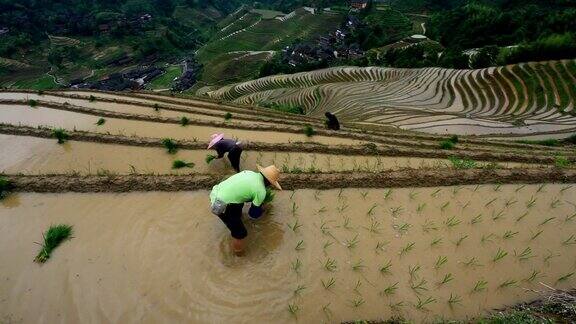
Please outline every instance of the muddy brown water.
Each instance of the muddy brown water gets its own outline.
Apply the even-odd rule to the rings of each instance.
[[[58,145],[56,140],[22,136],[4,135],[0,134],[0,146],[3,153],[0,157],[0,171],[9,174],[68,174],[72,173],[89,174],[104,174],[108,173],[119,174],[144,173],[165,174],[204,173],[231,173],[232,169],[227,158],[214,161],[210,164],[206,164],[205,159],[208,154],[215,155],[213,150],[180,150],[175,154],[168,154],[164,148],[130,146],[71,141]],[[241,169],[256,170],[257,165],[275,165],[285,172],[330,172],[353,171],[376,172],[406,168],[446,168],[452,166],[448,160],[399,157],[384,157],[301,153],[244,151],[241,160]],[[172,162],[176,159],[194,163],[193,168],[171,169]],[[513,163],[502,163],[501,166],[514,167],[529,167],[537,165],[524,165]]]
[[[207,210],[208,192],[105,194],[15,194],[0,202],[0,258],[9,262],[0,262],[0,318],[28,323],[79,322],[212,322],[305,323],[336,322],[360,319],[384,319],[400,315],[419,322],[429,322],[440,318],[463,319],[483,314],[493,309],[539,297],[529,289],[544,290],[539,282],[565,290],[576,285],[576,256],[574,252],[576,187],[565,185],[477,186],[375,190],[349,189],[345,190],[280,192],[262,220],[245,221],[249,232],[247,254],[243,257],[232,256],[228,247],[229,235],[223,224]],[[33,262],[42,233],[49,224],[66,223],[74,225],[74,238],[62,244],[44,266]],[[505,257],[494,262],[499,250]],[[290,304],[296,316],[288,311]]]
[[[231,137],[235,137],[245,141],[254,141],[275,143],[300,142],[314,142],[326,144],[357,144],[363,142],[344,138],[321,136],[307,137],[303,134],[297,134],[267,131],[254,131],[192,125],[184,127],[176,124],[170,124],[114,118],[106,118],[106,124],[99,126],[95,125],[99,118],[95,116],[79,113],[41,107],[33,108],[22,105],[12,105],[8,106],[2,105],[0,109],[0,122],[14,125],[43,126],[102,133],[117,134],[131,136],[163,138],[168,137],[176,139],[191,139],[195,138],[202,141],[207,141],[213,133],[222,132]]]

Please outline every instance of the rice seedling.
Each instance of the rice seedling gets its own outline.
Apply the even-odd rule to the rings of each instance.
[[[106,120],[103,118],[99,118],[97,122],[96,121],[95,125],[100,126],[105,124]]]
[[[536,192],[536,193],[545,192],[544,190],[546,185],[547,184],[541,184],[538,188]]]
[[[328,209],[324,206],[319,209],[317,211],[318,214],[325,213],[327,210]]]
[[[376,247],[375,246],[376,253],[379,253],[379,251],[384,251],[384,247],[390,242],[377,242]]]
[[[530,276],[523,280],[528,282],[532,282],[538,277],[539,277],[541,272],[537,270],[532,270],[532,272]]]
[[[572,245],[576,244],[576,237],[573,233],[572,235],[561,243],[564,245]]]
[[[227,112],[224,116],[224,120],[227,121],[231,119],[232,119],[233,116],[232,115],[230,112]]]
[[[302,240],[300,240],[295,247],[295,250],[298,251],[304,250],[304,241]]]
[[[507,230],[503,235],[503,239],[510,239],[517,235],[518,234],[520,233],[518,231],[512,232],[514,231]]]
[[[188,118],[184,116],[180,118],[180,122],[179,122],[181,126],[186,126],[188,125],[190,121],[189,118]]]
[[[57,225],[51,225],[47,231],[43,235],[43,244],[41,244],[42,248],[33,261],[40,263],[45,263],[50,257],[53,250],[59,246],[63,242],[68,239],[70,239],[73,232],[72,226],[63,224]]]
[[[425,279],[421,279],[420,281],[411,283],[411,287],[414,291],[414,292],[418,294],[422,291],[427,291],[428,289],[426,286],[427,282]]]
[[[447,301],[450,306],[451,307],[452,307],[457,304],[461,304],[462,300],[463,299],[459,296],[451,293],[449,298],[448,301]]]
[[[38,106],[38,101],[33,99],[29,99],[31,100],[28,100],[28,105],[32,108],[34,108]]]
[[[263,204],[268,204],[272,202],[275,198],[275,192],[271,189],[270,188],[266,188],[266,193],[265,197],[263,201]]]
[[[568,186],[563,187],[560,189],[560,193],[563,193],[568,190],[572,188],[573,187],[572,185],[568,185]]]
[[[422,226],[423,231],[427,233],[431,231],[435,231],[439,229],[438,228],[433,221],[427,220],[426,220],[424,224]]]
[[[350,240],[346,240],[345,245],[348,249],[351,249],[356,247],[359,242],[358,238],[358,234],[357,234]]]
[[[409,272],[411,279],[413,279],[415,278],[417,273],[421,268],[421,266],[420,265],[417,265],[413,266],[409,266]]]
[[[472,257],[467,261],[463,263],[465,266],[472,267],[477,267],[482,266],[478,261],[476,257]]]
[[[515,286],[517,283],[517,281],[512,279],[507,279],[507,280],[501,283],[498,287],[500,289],[506,288],[511,286]]]
[[[311,137],[315,135],[316,133],[312,126],[308,125],[305,125],[304,128],[304,133],[307,137]]]
[[[461,222],[461,220],[457,219],[456,216],[453,216],[449,218],[443,223],[448,227],[451,228],[456,226],[460,224]]]
[[[64,144],[70,137],[70,135],[64,129],[60,128],[55,128],[57,129],[53,129],[52,132],[51,136],[57,139],[58,144]]]
[[[372,220],[369,228],[365,228],[368,229],[371,233],[376,234],[381,234],[381,225],[378,221],[374,220]]]
[[[550,204],[550,207],[553,209],[557,208],[558,206],[562,205],[562,202],[558,199],[553,200]]]
[[[526,203],[526,207],[529,209],[533,207],[536,203],[536,198],[535,198],[532,196],[530,200]]]
[[[528,260],[528,259],[536,257],[536,256],[532,254],[532,250],[530,247],[526,247],[522,252],[518,253],[514,249],[514,253],[517,258],[521,261]]]
[[[497,221],[503,218],[504,214],[504,211],[503,210],[498,213],[497,214],[494,210],[492,213],[492,219],[493,221]]]
[[[173,139],[169,138],[166,138],[162,139],[162,141],[163,146],[167,149],[168,154],[174,154],[176,153],[178,149],[178,145]]]
[[[515,192],[518,192],[527,186],[525,185],[522,185],[518,186],[515,190]]]
[[[343,219],[343,225],[342,223],[341,227],[346,229],[348,230],[351,230],[352,228],[350,225],[351,221],[350,217],[344,216]]]
[[[299,273],[301,269],[303,264],[302,263],[298,257],[295,261],[291,262],[291,268],[295,273]]]
[[[473,192],[479,191],[477,190],[482,186],[480,185],[476,185],[473,190]]]
[[[448,283],[454,280],[454,276],[450,273],[448,273],[444,275],[442,279],[438,284],[440,286]]]
[[[293,232],[297,232],[299,228],[303,226],[303,225],[299,223],[298,219],[296,219],[294,223],[295,224],[288,224],[288,226]]]
[[[157,104],[154,104],[153,108],[155,111],[159,111],[160,109],[160,108],[159,104],[155,103]]]
[[[430,244],[431,247],[435,247],[440,245],[441,243],[442,245],[443,239],[439,237],[434,239],[433,239],[431,243]]]
[[[337,210],[339,213],[343,213],[349,206],[348,204],[344,203],[343,203],[338,206],[337,205]]]
[[[336,260],[328,258],[325,262],[324,265],[325,270],[330,271],[328,272],[333,272],[337,270],[337,264]]]
[[[548,250],[548,254],[543,258],[544,262],[548,264],[551,259],[557,257],[561,256],[560,255],[559,253],[555,254],[552,251]]]
[[[402,233],[406,233],[412,225],[408,223],[403,223],[403,224],[395,226],[398,231]]]
[[[497,252],[492,259],[493,262],[495,263],[501,260],[508,255],[508,252],[504,251],[499,248]]]
[[[544,230],[541,230],[537,232],[532,234],[531,238],[530,239],[531,241],[534,240],[542,234]]]
[[[497,198],[495,198],[491,200],[486,203],[484,207],[488,207],[489,206],[497,200]]]
[[[516,222],[519,222],[526,217],[529,213],[527,210],[525,213],[516,218]]]
[[[417,197],[418,193],[419,192],[411,191],[409,194],[409,198],[410,200],[414,200]]]
[[[395,293],[398,288],[398,282],[393,283],[395,284],[390,285],[383,289],[380,293],[380,295],[385,295],[389,296],[395,294]]]
[[[518,202],[518,201],[513,198],[508,199],[505,203],[505,208],[507,208],[513,205]]]
[[[362,198],[365,200],[368,194],[368,193],[367,191],[363,191],[360,193]]]
[[[469,159],[464,159],[453,157],[449,157],[448,159],[452,165],[453,169],[469,169],[476,168],[477,166],[477,162],[473,160]]]
[[[393,190],[391,189],[387,189],[384,193],[384,199],[387,200],[390,198],[393,192]]]
[[[377,208],[377,204],[373,204],[367,212],[368,217],[369,216],[373,216],[376,208]]]
[[[492,238],[496,236],[495,235],[491,233],[487,235],[483,235],[481,239],[481,243],[483,243],[483,244],[487,242],[493,242],[492,239]]]
[[[288,310],[293,317],[297,318],[297,314],[300,309],[299,306],[294,303],[290,304],[288,304]]]
[[[390,271],[392,264],[390,259],[388,262],[379,268],[379,272],[382,274],[388,274],[392,273]]]
[[[423,204],[419,204],[417,208],[417,213],[420,214],[422,213],[426,206],[426,203],[421,203]]]
[[[483,218],[482,214],[480,214],[471,219],[470,224],[472,225],[482,222],[482,216]]]
[[[444,203],[441,207],[440,209],[443,213],[445,211],[448,206],[449,208],[450,202],[448,202]]]
[[[539,224],[539,226],[542,226],[548,223],[556,218],[557,217],[550,217],[546,219]]]
[[[0,200],[6,197],[8,194],[13,188],[13,184],[7,179],[1,176],[0,177]]]
[[[566,216],[565,221],[565,222],[569,222],[576,218],[576,213],[569,216]]]
[[[356,294],[361,295],[363,294],[360,291],[360,287],[362,286],[362,282],[359,280],[357,280],[356,284],[353,290]]]
[[[188,168],[192,168],[196,165],[192,162],[187,162],[180,160],[174,160],[172,164],[172,169],[179,169],[187,167]]]
[[[298,285],[296,289],[294,291],[294,295],[300,295],[300,293],[306,289],[306,286],[304,285]]]
[[[293,217],[296,216],[297,211],[299,207],[298,206],[296,203],[297,202],[293,202],[292,204],[291,213]],[[295,191],[292,194],[292,196],[295,192]]]
[[[352,270],[355,271],[361,271],[367,266],[363,265],[363,260],[359,260],[359,261],[353,264],[352,266]]]
[[[432,303],[435,303],[436,301],[437,300],[431,297],[427,297],[425,300],[421,300],[419,296],[417,296],[418,302],[415,306],[416,309],[421,310],[425,309],[426,306]]]
[[[462,210],[463,210],[470,206],[471,202],[469,201],[467,202],[463,205],[462,206]]]
[[[400,254],[400,256],[402,256],[406,254],[412,250],[413,250],[415,246],[415,242],[411,242],[409,243],[401,249]]]
[[[436,198],[441,191],[443,189],[438,189],[434,191],[431,195],[431,197],[432,197]]]
[[[392,310],[397,311],[402,307],[406,306],[405,302],[403,301],[399,301],[401,302],[394,303],[390,303],[389,306]]]
[[[501,191],[502,185],[503,184],[498,184],[493,187],[493,191],[497,192]]]
[[[363,298],[361,297],[358,298],[351,301],[352,305],[352,307],[356,308],[362,306],[365,302]]]
[[[403,209],[400,205],[399,207],[391,208],[391,213],[392,217],[397,217],[403,210]]]
[[[488,284],[487,281],[482,280],[478,280],[475,285],[473,289],[472,290],[473,293],[480,292],[486,289]]]
[[[335,286],[336,280],[335,281],[334,277],[330,277],[329,279],[325,281],[321,279],[321,282],[325,290],[329,290]]]
[[[90,95],[88,99],[91,103],[92,102],[96,101],[96,97],[92,95]]]
[[[327,304],[322,307],[323,311],[326,315],[328,318],[332,317],[332,312],[329,307],[330,305],[330,303]]]
[[[436,260],[434,268],[437,270],[439,269],[448,262],[448,258],[445,256],[438,256],[437,260]]]
[[[556,282],[562,282],[567,280],[575,274],[575,272],[572,272],[568,273],[558,278]]]
[[[468,235],[464,235],[460,237],[455,243],[455,244],[458,248],[463,242],[467,237],[468,239]]]
[[[320,199],[320,193],[322,193],[318,190],[315,191],[313,196],[316,201],[319,201]]]
[[[217,158],[217,156],[212,154],[207,154],[205,158],[205,160],[206,164],[210,164],[211,162]]]

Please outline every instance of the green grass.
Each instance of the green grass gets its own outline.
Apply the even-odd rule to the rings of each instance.
[[[217,159],[217,155],[207,154],[205,158],[205,160],[206,164],[210,164],[213,160]]]
[[[172,139],[168,138],[164,138],[162,141],[163,146],[166,148],[168,153],[170,154],[174,154],[177,152],[178,148],[178,144]]]
[[[224,115],[224,119],[227,121],[231,119],[232,119],[233,115],[229,112],[228,112]]]
[[[28,100],[28,105],[33,108],[37,107],[38,105],[38,101],[33,99],[29,99],[31,100]]]
[[[13,184],[10,181],[3,177],[0,177],[0,199],[4,199],[13,188]]]
[[[259,105],[264,107],[283,112],[287,113],[296,114],[302,115],[305,114],[304,108],[300,106],[287,104],[275,103],[270,103],[263,102],[259,103]]]
[[[62,242],[71,237],[72,233],[72,226],[63,224],[58,225],[51,225],[49,229],[43,234],[44,241],[42,245],[42,249],[35,258],[35,262],[42,263],[46,262],[50,258],[51,254],[55,248],[59,246]]]
[[[180,121],[179,121],[181,126],[186,126],[188,125],[190,121],[189,118],[185,117],[181,117]]]
[[[455,148],[455,144],[452,141],[448,140],[442,140],[439,145],[441,149],[446,150],[450,150]]]
[[[31,79],[25,79],[17,81],[11,86],[13,88],[22,89],[43,90],[56,89],[60,87],[59,85],[55,83],[52,77],[47,75],[43,75],[38,77],[38,76]]]
[[[152,89],[164,89],[171,88],[174,79],[182,75],[182,67],[179,65],[172,65],[167,67],[165,73],[158,77],[152,80],[147,86],[147,88]]]
[[[62,144],[66,142],[69,138],[70,136],[65,130],[61,128],[57,128],[52,130],[52,137],[56,138],[58,142],[58,144]]]
[[[453,168],[458,169],[469,169],[474,168],[478,165],[477,164],[474,160],[466,159],[462,159],[455,157],[449,157],[448,159],[452,164]]]
[[[187,162],[180,160],[174,160],[172,164],[172,168],[175,169],[188,168],[192,168],[196,165],[195,164],[191,162]]]
[[[307,124],[304,128],[304,133],[307,137],[311,137],[316,134],[316,133],[312,126],[308,125]]]
[[[554,163],[555,167],[560,168],[565,168],[570,166],[571,164],[571,163],[566,157],[562,156],[556,156],[555,159]]]

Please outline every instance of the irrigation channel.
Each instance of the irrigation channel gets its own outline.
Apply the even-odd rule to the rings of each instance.
[[[572,288],[573,278],[561,279],[574,271],[575,262],[573,248],[576,220],[573,216],[576,188],[559,185],[502,185],[483,185],[434,188],[310,190],[280,193],[265,218],[257,222],[247,221],[250,238],[247,255],[242,258],[230,256],[227,230],[207,210],[208,193],[204,191],[171,193],[85,194],[15,194],[2,202],[0,218],[0,254],[11,262],[3,262],[0,290],[10,297],[2,300],[2,315],[10,320],[28,322],[137,322],[294,322],[336,322],[360,318],[383,319],[400,315],[417,321],[444,318],[462,319],[513,303],[530,300],[539,296],[527,290],[543,282],[558,288]],[[38,230],[54,223],[74,223],[75,237],[57,250],[53,260],[42,266],[33,263]]]
[[[324,131],[321,119],[310,116],[291,116],[247,105],[138,93],[116,94],[87,91],[24,92],[0,92],[0,174],[14,186],[8,196],[0,201],[0,261],[0,285],[0,322],[48,323],[109,322],[187,322],[332,323],[358,320],[384,320],[401,317],[418,322],[432,322],[440,319],[465,320],[490,313],[496,309],[542,297],[534,292],[542,283],[558,289],[571,289],[576,283],[576,175],[574,146],[563,142],[553,147],[464,136],[453,140],[453,149],[440,149],[440,143],[449,137],[383,128],[360,129],[345,125],[343,132]],[[260,221],[245,220],[249,232],[246,256],[236,258],[229,249],[229,231],[208,209],[209,188],[233,173],[226,159],[205,163],[208,136],[219,130],[244,142],[241,169],[252,170],[258,165],[274,164],[283,170],[282,187]],[[33,263],[43,232],[52,224],[72,224],[74,237],[57,248],[46,264]],[[169,155],[161,140],[171,136],[179,149]],[[60,145],[53,136],[53,128],[63,128],[69,138]],[[189,168],[171,169],[175,159],[192,163]],[[309,137],[304,135],[304,125],[312,126],[317,133]],[[179,126],[180,117],[189,117],[190,125]],[[227,111],[234,117],[224,120]]]

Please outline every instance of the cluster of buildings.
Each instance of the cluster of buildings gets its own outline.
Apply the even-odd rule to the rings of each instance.
[[[148,14],[143,14],[143,15],[129,19],[125,17],[122,17],[116,20],[103,23],[98,25],[98,30],[102,33],[107,33],[111,31],[113,27],[124,28],[128,28],[134,30],[140,29],[148,22],[152,20],[152,15]]]
[[[80,79],[71,81],[70,86],[71,88],[80,89],[94,89],[106,91],[112,91],[135,90],[143,88],[144,85],[157,77],[163,74],[165,70],[161,68],[153,66],[149,66],[147,67],[140,67],[121,73],[113,73],[101,80],[93,82],[86,82]]]

